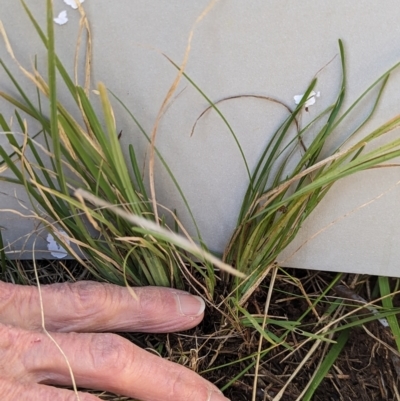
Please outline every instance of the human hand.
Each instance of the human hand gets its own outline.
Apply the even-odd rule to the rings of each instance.
[[[156,287],[134,288],[138,300],[134,299],[127,288],[94,282],[83,281],[75,283],[55,284],[41,287],[46,328],[65,355],[64,357],[53,341],[41,328],[41,312],[38,288],[30,286],[21,286],[0,282],[0,392],[3,400],[78,401],[76,394],[71,390],[57,388],[50,385],[71,385],[72,381],[67,361],[70,365],[76,385],[81,387],[108,391],[146,401],[228,401],[216,387],[189,369],[156,356],[136,346],[127,340],[115,334],[97,332],[104,331],[164,333],[188,329],[198,324],[204,316],[204,301],[180,290]],[[79,392],[79,401],[99,401],[97,397],[87,393]]]

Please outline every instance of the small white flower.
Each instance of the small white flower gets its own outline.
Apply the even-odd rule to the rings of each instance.
[[[59,25],[63,25],[67,23],[68,21],[67,14],[68,13],[64,10],[59,13],[58,17],[54,18],[54,22]]]
[[[320,92],[311,91],[305,103],[304,104],[305,109],[308,111],[308,107],[315,104],[317,96],[318,97],[320,97]],[[304,95],[305,94],[300,94],[302,95],[298,95],[294,96],[294,100],[296,104],[299,104]]]
[[[85,1],[83,0],[76,0],[78,1],[72,0],[64,0],[64,3],[70,6],[74,9],[77,9],[78,7],[77,2],[83,3]]]
[[[48,234],[47,238],[46,239],[48,243],[47,247],[53,257],[58,258],[58,259],[66,257],[68,254],[66,250],[60,245],[55,240],[52,234]],[[64,241],[68,244],[70,244],[67,233],[63,230],[59,230],[61,231],[55,233],[56,236]]]

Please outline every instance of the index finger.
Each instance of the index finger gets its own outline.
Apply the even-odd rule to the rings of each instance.
[[[170,288],[154,287],[146,287],[134,288],[136,299],[126,287],[90,281],[82,281],[74,283],[66,283],[46,285],[41,288],[46,328],[51,331],[64,331],[95,332],[102,331],[154,332],[162,333],[186,330],[195,326],[203,319],[205,305],[203,300],[186,292]],[[9,284],[0,281],[0,323],[11,325],[32,330],[41,328],[41,306],[37,287]]]

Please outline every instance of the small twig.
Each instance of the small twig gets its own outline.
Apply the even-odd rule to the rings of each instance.
[[[368,302],[363,298],[357,294],[352,290],[343,285],[337,285],[333,288],[337,294],[341,297],[347,299],[349,299],[358,303],[358,304],[362,304],[366,305],[366,309],[372,313],[372,314],[376,315],[379,313],[376,307],[377,306],[373,306],[369,305],[368,307]],[[386,318],[378,318],[378,320],[384,328],[389,327],[389,324]]]
[[[391,351],[394,356],[396,356],[397,360],[399,360],[400,356],[400,352],[395,349],[385,342],[377,337],[370,331],[367,329],[365,325],[362,325],[363,328],[369,336],[382,345],[390,351]]]

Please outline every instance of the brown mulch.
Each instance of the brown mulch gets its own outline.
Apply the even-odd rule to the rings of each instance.
[[[360,400],[364,401],[391,400],[399,400],[400,374],[400,358],[396,357],[386,346],[387,345],[396,350],[396,345],[389,330],[375,320],[364,325],[368,332],[361,326],[352,328],[349,332],[349,338],[337,360],[312,397],[313,401],[345,401]],[[188,361],[187,365],[199,372],[206,371],[212,358],[212,366],[218,366],[237,361],[257,351],[259,336],[254,330],[246,329],[226,340],[203,338],[213,334],[222,317],[209,310],[203,323],[192,332],[194,338],[185,340],[179,334],[167,336],[170,348],[176,350],[166,355],[172,359],[188,350],[198,350],[195,363]],[[283,346],[275,348],[263,359],[259,373],[257,397],[257,401],[272,400],[311,348],[312,342],[310,342],[289,357]],[[289,320],[296,320],[308,309],[308,303],[302,298],[298,288],[287,281],[277,279],[275,289],[269,312],[270,316],[285,317]],[[295,401],[307,384],[322,358],[323,345],[322,345],[304,366],[298,375],[288,387],[281,401]],[[303,288],[309,296],[318,295],[322,284],[331,282],[336,273],[297,271],[293,269],[286,269],[303,284]],[[251,399],[253,390],[254,370],[250,370],[235,382],[224,393],[234,401],[246,401]],[[251,359],[203,374],[206,378],[222,387],[247,367]],[[249,302],[247,306],[248,311],[256,314],[263,310],[268,283],[264,284]],[[364,299],[369,299],[368,289],[375,285],[376,277],[359,277],[360,284],[354,288]],[[336,296],[331,290],[332,299],[325,303],[321,301],[316,308],[317,315],[322,316]],[[302,320],[304,329],[312,331],[311,327],[316,324],[316,317],[311,313]],[[294,333],[285,340],[294,348],[305,338]],[[342,282],[354,283],[355,279],[354,275],[343,276]],[[395,306],[400,306],[400,297],[396,296],[394,300]],[[345,312],[350,311],[352,306],[349,302]],[[264,342],[264,349],[270,345]],[[279,329],[274,334],[279,335]]]

